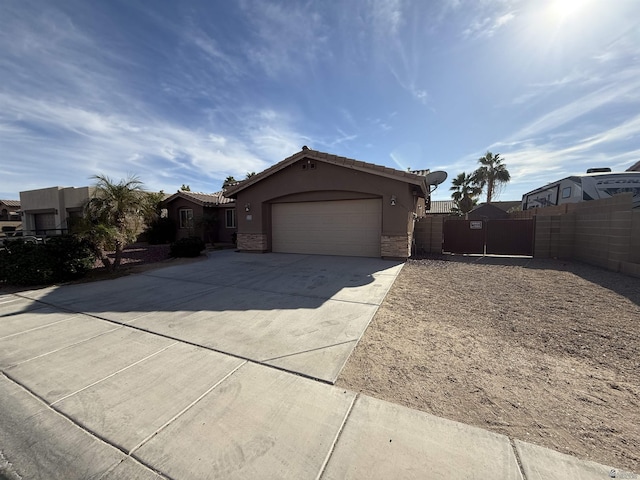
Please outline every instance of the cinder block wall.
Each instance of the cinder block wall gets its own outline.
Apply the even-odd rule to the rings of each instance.
[[[633,209],[632,212],[632,225],[631,232],[630,253],[629,262],[640,264],[640,209]]]
[[[632,211],[631,194],[624,194],[607,199],[564,206],[537,210],[536,221],[535,251],[534,256],[541,258],[571,258],[612,270],[640,276],[640,211]]]
[[[442,253],[443,232],[443,226],[444,216],[428,216],[421,219],[415,223],[414,235],[415,255],[419,256],[426,254],[438,254]]]

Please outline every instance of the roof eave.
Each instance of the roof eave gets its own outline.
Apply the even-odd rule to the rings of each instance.
[[[328,157],[331,155],[313,150],[302,150],[287,158],[258,174],[228,189],[225,193],[225,197],[235,198],[239,192],[251,186],[265,178],[274,174],[299,160],[306,158],[339,166],[375,175],[381,176],[403,182],[418,186],[421,190],[422,196],[426,198],[429,194],[429,190],[425,177],[413,174],[399,174],[382,170],[377,170],[373,171],[365,162],[359,162],[363,165],[344,163],[345,157],[332,156],[338,161],[331,161],[334,159]],[[342,162],[338,160],[342,158]]]

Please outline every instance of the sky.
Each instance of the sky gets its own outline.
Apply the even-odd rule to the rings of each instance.
[[[258,172],[301,150],[301,146],[398,169],[445,170],[449,177],[431,196],[436,200],[450,200],[450,180],[460,173],[476,170],[478,158],[490,151],[502,157],[513,179],[502,190],[499,200],[519,200],[526,191],[597,166],[621,172],[640,159],[640,0],[239,0],[235,1],[185,0],[3,0],[0,4],[0,199],[18,199],[20,191],[56,186],[85,186],[95,183],[92,176],[102,173],[117,181],[136,174],[148,190],[174,192],[184,184],[197,192],[217,192],[229,174],[240,180],[249,172]]]

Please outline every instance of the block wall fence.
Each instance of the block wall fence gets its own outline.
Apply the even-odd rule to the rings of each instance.
[[[535,237],[534,258],[560,258],[576,260],[633,276],[640,277],[640,209],[632,209],[632,193],[626,193],[607,199],[516,212],[509,214],[511,218],[518,219],[535,218]],[[415,225],[413,252],[415,256],[442,253],[442,237],[444,216],[431,216],[419,220]]]

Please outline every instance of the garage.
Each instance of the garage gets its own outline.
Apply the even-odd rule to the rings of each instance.
[[[54,213],[40,213],[34,215],[35,221],[35,227],[37,235],[45,234],[48,232],[55,231],[56,227],[56,221]]]
[[[265,253],[270,252],[373,257],[405,260],[410,254],[415,221],[424,215],[426,200],[431,192],[424,169],[413,173],[309,149],[305,145],[302,150],[263,171],[227,188],[223,195],[236,200],[237,216],[237,249],[241,252]]]
[[[272,251],[282,253],[320,254],[331,255],[381,257],[381,231],[382,205],[380,199],[361,199],[356,200],[278,203],[272,204]]]

